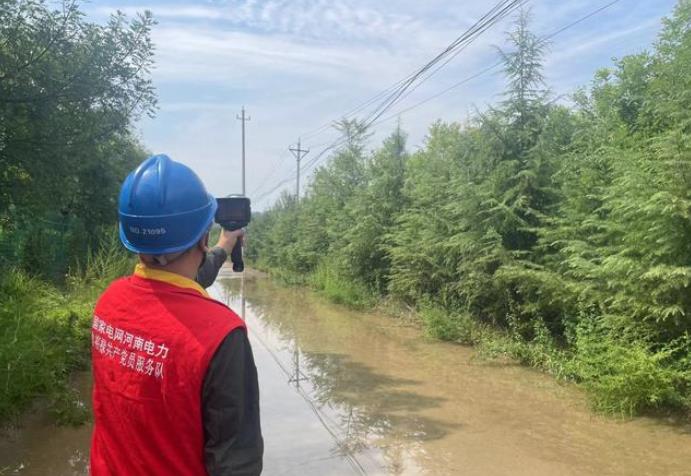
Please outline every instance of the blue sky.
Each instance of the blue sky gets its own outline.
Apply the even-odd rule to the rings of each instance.
[[[89,16],[98,22],[117,9],[131,15],[148,8],[159,22],[153,33],[157,66],[153,72],[160,108],[155,119],[146,119],[137,125],[143,142],[152,152],[168,154],[196,169],[211,192],[219,196],[240,191],[240,122],[235,118],[244,104],[252,120],[247,123],[247,190],[251,198],[259,197],[281,179],[294,174],[295,162],[287,149],[300,136],[334,119],[406,76],[441,51],[496,2],[492,0],[388,0],[220,0],[208,1],[180,0],[94,1],[84,6]],[[620,0],[617,4],[554,38],[545,59],[545,78],[556,96],[590,83],[595,70],[610,65],[611,59],[647,49],[655,39],[662,17],[671,13],[676,0]],[[427,128],[434,120],[465,121],[475,108],[497,101],[505,83],[499,72],[487,74],[398,117],[408,135],[410,151],[423,143]],[[497,24],[391,112],[408,107],[497,62],[496,46],[503,46],[508,23]],[[611,0],[529,0],[533,15],[532,30],[541,35],[550,33],[604,5]],[[329,130],[302,142],[314,154],[336,135]],[[372,148],[395,127],[395,119],[378,127],[372,141]],[[254,205],[257,210],[265,207],[280,194],[281,188]],[[293,190],[293,182],[283,188]]]

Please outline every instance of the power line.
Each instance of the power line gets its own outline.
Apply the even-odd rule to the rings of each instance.
[[[375,126],[381,124],[412,110],[445,94],[452,90],[457,88],[485,74],[501,65],[503,61],[499,61],[475,74],[466,78],[435,94],[413,105],[388,116],[373,124]]]
[[[473,36],[484,32],[487,28],[503,18],[527,0],[502,0],[473,24],[468,30],[458,37],[428,63],[421,68],[415,71],[339,117],[345,118],[349,117],[360,111],[370,105],[383,96],[395,94],[401,88],[407,84],[413,82],[423,73],[451,52],[456,51],[453,56],[427,77],[430,77],[449,62],[467,46],[466,41]],[[329,128],[335,121],[327,121],[327,122],[305,133],[301,134],[302,138],[311,137],[317,134],[322,130]]]
[[[271,167],[269,172],[258,186],[254,188],[250,195],[253,196],[265,186],[268,182],[280,169],[285,162],[289,155],[290,155],[288,151],[284,151],[283,154],[279,155],[273,163]]]
[[[514,10],[521,6],[524,0],[514,0],[509,2],[505,1],[501,2],[494,7],[479,20],[468,30],[431,61],[421,68],[413,77],[406,81],[406,84],[390,95],[374,112],[371,118],[365,121],[365,126],[371,125],[389,109],[399,101],[403,93],[407,91],[419,77],[436,64],[448,54],[459,48],[458,52],[462,51],[480,35],[496,23],[508,15]],[[418,83],[415,87],[419,87],[429,76]]]
[[[339,448],[343,448],[344,452],[343,456],[357,474],[366,475],[367,471],[357,457],[339,437],[337,429],[332,428],[326,420],[326,416],[312,398],[307,394],[303,388],[298,385],[296,387],[296,392],[308,405],[323,427],[329,434]],[[294,374],[286,368],[273,350],[258,333],[252,331],[252,335],[256,338],[269,354],[283,373],[289,378],[289,384]],[[306,380],[311,383],[309,378],[303,374],[301,379]]]
[[[292,181],[294,177],[293,175],[283,179],[272,187],[271,189],[264,193],[260,196],[254,199],[255,205],[261,203],[264,199],[269,197],[274,192],[280,188],[284,185]]]
[[[414,78],[419,74],[420,70],[415,71],[367,100],[339,117],[346,118],[351,116],[360,111],[380,98],[397,90],[407,82]],[[302,137],[310,137],[317,134],[320,131],[328,128],[332,126],[335,121],[331,120],[324,123],[320,126],[303,134]],[[463,48],[460,49],[447,61],[428,76],[428,78],[434,74],[459,54]],[[499,6],[497,5],[477,21],[469,31],[479,22],[487,16]],[[459,42],[460,36],[445,50],[440,55],[446,54],[447,50],[455,48],[454,43]],[[526,0],[518,0],[518,3],[525,1]]]
[[[525,0],[503,0],[486,13],[465,32],[457,38],[440,53],[417,71],[404,79],[402,84],[389,94],[371,113],[369,117],[363,120],[366,129],[373,124],[389,109],[402,99],[402,95],[408,90],[412,91],[418,87],[445,66],[484,32],[523,4]],[[326,148],[305,167],[307,168],[313,165],[329,150],[337,146],[338,139]],[[453,55],[426,76],[422,76],[449,54]],[[419,77],[423,78],[415,84]]]
[[[327,152],[344,144],[348,140],[344,138],[340,138],[322,150],[305,165],[304,169],[305,171],[318,162]],[[292,181],[297,176],[293,173],[276,184],[269,190],[265,192],[258,197],[254,199],[254,203],[258,204],[270,196],[284,185]]]
[[[571,28],[609,8],[615,4],[620,2],[622,0],[614,0],[609,3],[601,7],[578,19],[573,22],[568,24],[554,32],[542,38],[544,41],[549,40],[567,30]]]
[[[417,103],[395,113],[372,125],[379,125],[427,103],[465,84],[478,77],[483,75],[500,66],[503,62],[499,61],[471,76],[468,77],[427,98]],[[540,41],[544,42],[550,40],[556,36],[603,11],[620,2],[622,0],[614,0],[609,3],[589,13],[551,33],[542,37]]]
[[[404,78],[380,92],[361,103],[341,116],[341,118],[347,118],[362,110],[390,92],[401,86],[405,82],[407,78]],[[334,120],[329,120],[321,125],[301,135],[304,138],[317,136],[323,130],[331,128],[334,124]]]
[[[425,99],[394,114],[388,116],[380,120],[372,120],[368,121],[368,128],[370,129],[423,105],[495,69],[503,63],[499,61],[460,81]],[[542,37],[542,41],[546,41],[551,39],[609,8],[622,0],[614,0],[606,4],[549,34]],[[305,166],[305,171],[315,164],[330,150],[343,144],[343,137],[332,142],[311,160]],[[291,179],[282,181],[261,197],[260,200],[265,198]],[[424,79],[427,79],[441,68],[439,67]],[[458,54],[457,52],[453,57],[446,61],[442,66],[446,64]],[[407,80],[403,80],[395,84],[399,85]],[[383,92],[377,96],[382,96]],[[391,87],[385,91],[391,90]]]
[[[262,180],[261,184],[252,191],[251,195],[253,196],[263,188],[275,174],[279,171],[285,160],[289,155],[287,149],[281,157],[280,164],[278,160],[274,162],[274,166],[264,180]],[[312,147],[318,149],[332,143],[332,141],[327,141],[314,146]],[[259,203],[266,194],[263,193],[259,198],[254,199],[255,203]],[[286,180],[282,182],[284,183],[293,179],[296,176],[293,174]],[[275,185],[274,187],[271,191],[275,190]],[[310,166],[309,162],[306,167]],[[319,157],[322,155],[320,153]]]
[[[443,51],[439,53],[430,61],[413,73],[373,98],[365,102],[362,106],[372,102],[374,98],[380,97],[388,92],[388,96],[363,120],[365,127],[369,127],[384,113],[399,101],[403,93],[412,86],[417,87],[442,68],[481,34],[497,22],[508,15],[523,4],[525,0],[502,0],[480,18],[467,30],[447,46]],[[314,165],[330,150],[343,144],[343,138],[337,138],[312,159],[304,168],[308,169]],[[290,179],[284,179],[260,197],[255,199],[255,203],[259,203]],[[428,75],[422,76],[450,54],[454,55],[439,66]],[[421,76],[422,80],[415,84]]]
[[[523,4],[527,0],[502,0],[481,17],[467,30],[453,41],[430,61],[414,72],[356,108],[356,110],[361,109],[372,103],[381,96],[385,96],[384,100],[379,103],[362,122],[368,127],[374,123],[383,114],[400,100],[403,94],[410,89],[415,89],[446,65],[479,36],[488,29]],[[339,139],[335,141],[320,152],[307,166],[308,168],[315,164],[326,152],[337,146]],[[440,65],[437,65],[449,55],[453,55]],[[425,76],[427,72],[437,66],[432,72]]]

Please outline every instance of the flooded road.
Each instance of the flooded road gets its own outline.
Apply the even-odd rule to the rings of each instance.
[[[691,475],[691,426],[649,419],[622,422],[593,415],[585,405],[583,395],[573,387],[559,385],[549,377],[518,366],[493,364],[476,360],[471,349],[427,340],[415,329],[409,328],[390,318],[348,311],[330,304],[306,290],[282,288],[265,279],[243,280],[222,278],[211,293],[246,318],[260,378],[262,423],[265,440],[265,473],[269,475],[509,475]],[[90,428],[56,429],[37,417],[30,417],[22,430],[3,435],[0,445],[0,474],[49,475],[84,475]],[[89,379],[81,378],[85,394]]]
[[[60,427],[54,426],[53,419],[40,404],[36,409],[24,417],[20,428],[1,431],[0,436],[0,475],[4,475],[81,476],[88,474],[88,460],[91,432],[90,424],[77,427],[66,426]],[[91,378],[89,372],[81,372],[73,377],[73,385],[78,390],[84,404],[90,407]]]
[[[552,378],[519,366],[492,364],[474,359],[472,349],[423,339],[419,330],[406,327],[390,318],[353,312],[331,305],[308,291],[282,288],[262,279],[245,282],[245,313],[259,365],[266,450],[266,474],[294,474],[567,475],[691,475],[691,426],[645,419],[623,422],[596,416],[590,412],[580,391],[557,383]],[[220,297],[240,312],[242,308],[240,280],[225,281]]]

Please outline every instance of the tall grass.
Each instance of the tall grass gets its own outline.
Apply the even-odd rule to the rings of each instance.
[[[114,234],[106,234],[100,248],[90,254],[84,265],[72,271],[63,289],[16,269],[7,270],[0,278],[0,422],[8,422],[15,418],[38,397],[47,397],[58,421],[64,423],[77,423],[86,417],[82,406],[78,405],[69,384],[69,377],[73,371],[88,368],[90,336],[89,332],[93,305],[97,297],[113,278],[131,271],[132,259],[123,251]]]
[[[357,309],[363,309],[370,308],[376,304],[377,300],[372,292],[363,284],[347,278],[343,276],[338,271],[336,267],[325,262],[321,262],[317,267],[309,276],[307,280],[308,284],[318,291],[334,303],[348,306]]]

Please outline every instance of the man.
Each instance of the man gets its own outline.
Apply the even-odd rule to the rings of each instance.
[[[208,233],[213,221],[217,205],[193,170],[162,155],[149,158],[129,175],[122,186],[119,201],[120,238],[126,248],[138,254],[139,260],[133,275],[116,281],[109,286],[96,304],[92,332],[94,428],[91,452],[91,472],[92,476],[113,475],[259,475],[262,468],[263,443],[260,429],[257,374],[244,323],[232,310],[210,298],[195,279],[207,255]],[[224,232],[220,241],[222,251],[214,250],[210,255],[214,263],[205,267],[208,279],[213,280],[225,249],[230,250],[242,232]]]

